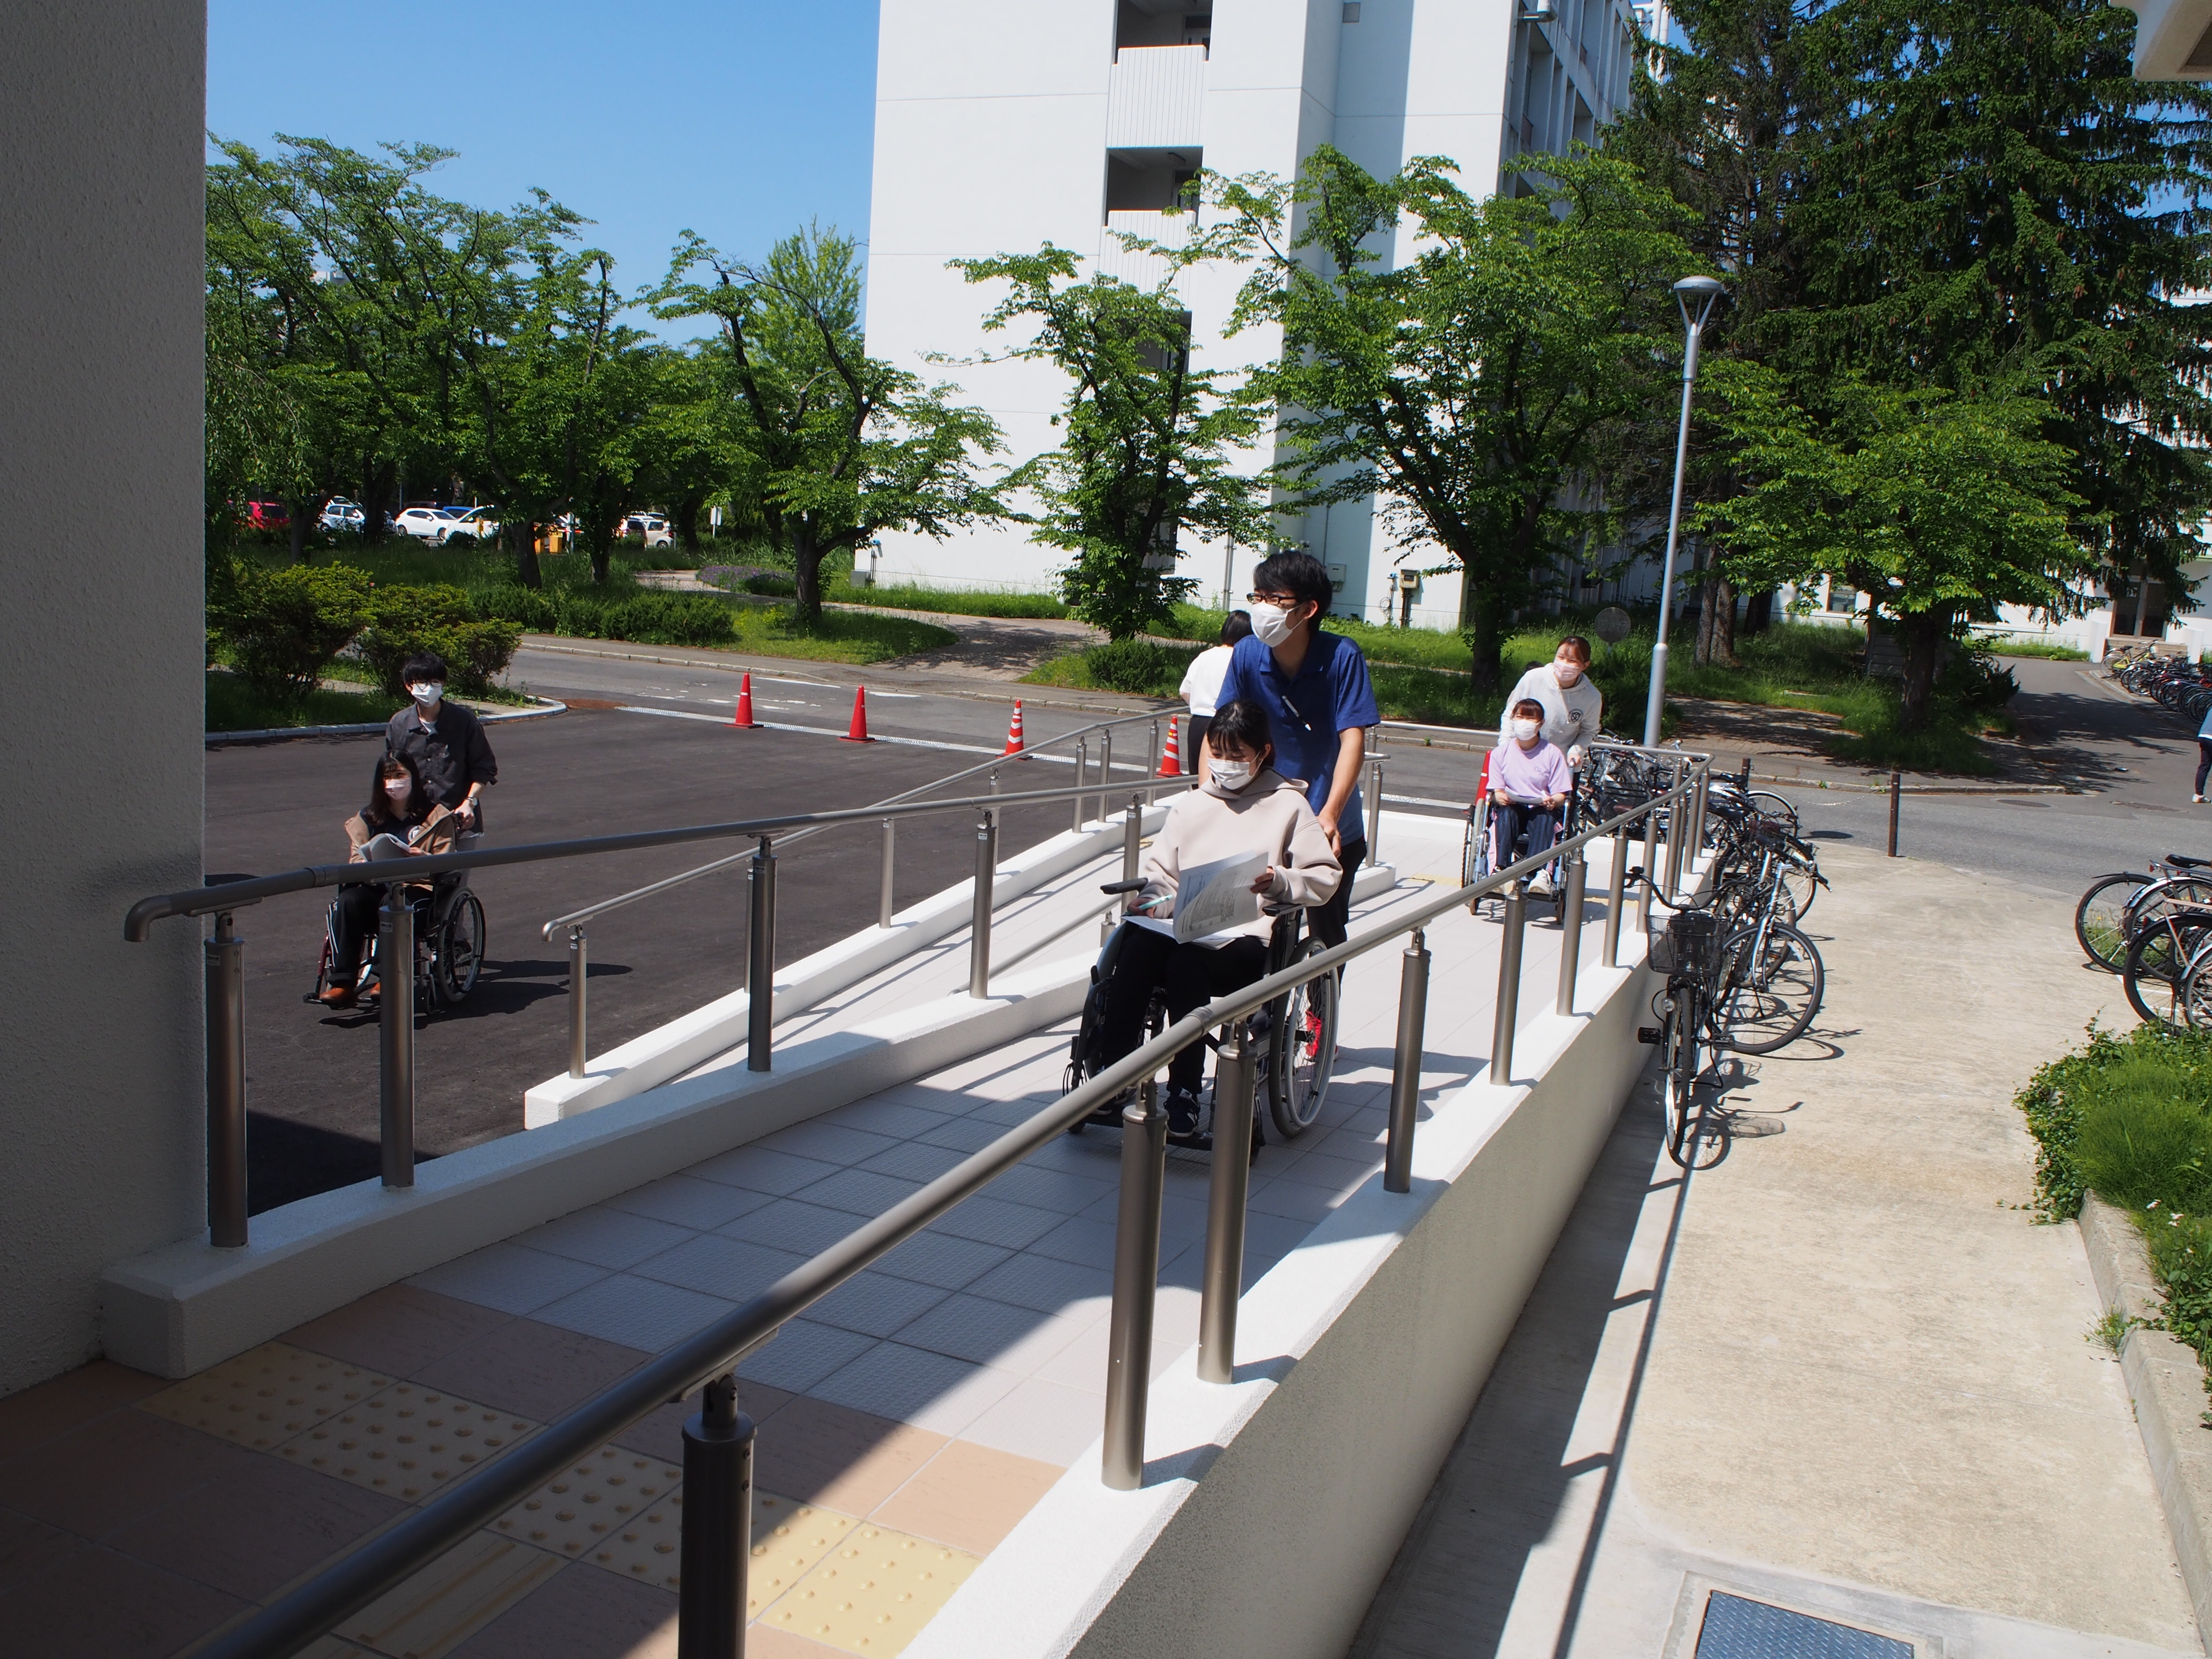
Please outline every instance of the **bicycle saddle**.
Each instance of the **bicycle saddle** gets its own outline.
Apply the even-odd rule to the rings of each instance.
[[[2169,854],[2163,861],[2177,868],[2198,868],[2212,866],[2212,859],[2196,857],[2177,854]]]

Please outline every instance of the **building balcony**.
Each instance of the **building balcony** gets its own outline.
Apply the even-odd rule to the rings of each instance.
[[[1196,213],[1158,210],[1110,210],[1107,215],[1096,266],[1097,271],[1148,289],[1157,286],[1169,276],[1169,262],[1158,254],[1126,249],[1120,234],[1135,235],[1169,247],[1186,243],[1196,227]]]
[[[1106,143],[1109,149],[1195,148],[1200,143],[1208,49],[1201,45],[1122,47],[1110,72]]]

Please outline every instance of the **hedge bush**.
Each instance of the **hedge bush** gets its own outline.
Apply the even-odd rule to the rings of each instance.
[[[400,672],[410,658],[433,651],[448,663],[448,685],[457,695],[482,697],[489,694],[498,676],[505,671],[520,641],[520,629],[513,621],[483,615],[465,591],[449,585],[392,586],[376,591],[368,628],[360,635],[359,652],[383,690],[404,696]]]
[[[280,704],[296,705],[316,690],[324,670],[354,638],[368,619],[371,585],[365,573],[343,566],[292,565],[268,571],[243,562],[234,562],[220,582],[210,581],[209,629],[235,672],[258,694]]]
[[[516,585],[487,590],[481,597],[486,611],[526,629],[576,637],[617,639],[634,642],[692,646],[727,644],[734,637],[730,609],[726,601],[709,595],[633,590],[615,598],[554,586],[534,590]]]

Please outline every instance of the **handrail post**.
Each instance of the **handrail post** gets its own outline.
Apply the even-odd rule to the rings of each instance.
[[[1686,856],[1689,861],[1686,867],[1694,878],[1696,859],[1703,849],[1703,835],[1707,814],[1707,796],[1710,787],[1710,762],[1692,762],[1691,767],[1693,787],[1691,794]]]
[[[1403,1194],[1410,1191],[1410,1173],[1420,1090],[1420,1073],[1425,1045],[1425,1006],[1431,961],[1423,929],[1415,928],[1402,957],[1398,1025],[1392,1080],[1383,1184],[1386,1191]]]
[[[568,942],[570,1000],[568,1074],[572,1079],[583,1079],[586,1074],[587,1036],[586,983],[587,973],[586,929],[580,924],[570,927]]]
[[[1160,757],[1161,737],[1160,722],[1157,717],[1150,722],[1150,732],[1145,771],[1147,778],[1157,774]]]
[[[977,831],[974,895],[971,910],[971,949],[969,994],[976,999],[987,998],[990,966],[991,931],[997,856],[997,829],[994,815],[987,811],[981,817]]]
[[[1656,801],[1646,804],[1644,827],[1644,830],[1642,868],[1645,878],[1638,890],[1637,906],[1638,930],[1648,933],[1654,892],[1659,872],[1657,867],[1658,808]]]
[[[1560,975],[1554,1011],[1562,1015],[1572,1015],[1579,969],[1579,956],[1588,866],[1579,848],[1566,861],[1566,885],[1559,917],[1562,930]]]
[[[761,836],[749,865],[750,899],[747,984],[748,994],[748,1070],[766,1073],[772,1069],[775,904],[775,861],[769,836]]]
[[[1665,893],[1670,905],[1680,896],[1689,807],[1687,791],[1676,794],[1669,803],[1668,820],[1668,848]],[[1674,787],[1680,791],[1686,781],[1689,767],[1685,762],[1675,768]]]
[[[211,1244],[219,1248],[241,1248],[248,1243],[248,1206],[243,977],[243,943],[234,933],[233,912],[222,911],[216,915],[213,935],[205,942],[208,1215]]]
[[[1109,811],[1108,793],[1111,781],[1112,730],[1109,726],[1101,732],[1101,763],[1098,780],[1100,787],[1097,817],[1102,823],[1106,819]]]
[[[1625,825],[1610,837],[1613,848],[1610,874],[1603,944],[1603,959],[1607,968],[1619,967],[1619,949],[1628,860],[1629,840]]]
[[[1102,1464],[1103,1484],[1115,1490],[1133,1491],[1141,1486],[1159,1253],[1167,1125],[1165,1111],[1150,1100],[1150,1088],[1140,1088],[1138,1099],[1123,1110],[1121,1157]]]
[[[1526,896],[1517,889],[1508,892],[1504,900],[1504,927],[1490,1080],[1500,1085],[1510,1083],[1516,1031],[1526,919]]]
[[[386,883],[386,896],[379,913],[378,973],[380,1008],[380,1133],[382,1182],[386,1189],[406,1189],[414,1187],[415,1139],[414,1019],[416,992],[413,917],[404,882]]]
[[[1082,793],[1087,772],[1088,738],[1078,740],[1075,761],[1075,787],[1077,792],[1073,798],[1073,830],[1079,833],[1084,824],[1084,798]]]
[[[1370,867],[1379,862],[1379,830],[1382,804],[1382,762],[1379,754],[1370,757],[1368,764],[1369,785],[1367,794],[1367,844],[1366,862]]]
[[[1209,1203],[1203,1267],[1197,1374],[1201,1381],[1226,1384],[1233,1382],[1235,1340],[1244,1260],[1256,1072],[1242,1019],[1223,1026],[1216,1068]]]
[[[686,1421],[682,1431],[684,1507],[680,1536],[678,1659],[742,1659],[744,1644],[755,1425],[738,1407],[735,1372],[713,1378],[705,1386],[701,1411]]]
[[[1133,793],[1129,798],[1125,817],[1122,857],[1121,880],[1127,881],[1138,878],[1140,866],[1141,811],[1144,797]],[[1124,896],[1123,908],[1125,914],[1133,904],[1137,896],[1133,893]]]
[[[882,820],[882,844],[878,905],[878,926],[884,928],[890,927],[894,908],[895,849],[896,819],[887,817]]]

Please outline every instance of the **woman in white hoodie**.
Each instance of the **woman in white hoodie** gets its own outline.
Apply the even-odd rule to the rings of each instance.
[[[1269,866],[1253,884],[1253,891],[1281,902],[1317,906],[1334,895],[1343,876],[1336,855],[1306,799],[1305,785],[1272,770],[1267,713],[1254,702],[1233,702],[1218,710],[1206,736],[1209,776],[1197,789],[1176,797],[1146,859],[1134,915],[1158,920],[1173,916],[1182,872],[1255,852],[1266,855]],[[1155,987],[1162,988],[1170,1019],[1180,1018],[1213,997],[1252,983],[1262,975],[1271,922],[1265,916],[1186,944],[1141,923],[1124,922],[1107,947],[1100,976],[1106,988],[1100,1029],[1102,1065],[1120,1059],[1139,1045],[1146,1008]],[[1171,1132],[1187,1135],[1196,1127],[1205,1048],[1194,1042],[1171,1061],[1166,1103]]]

